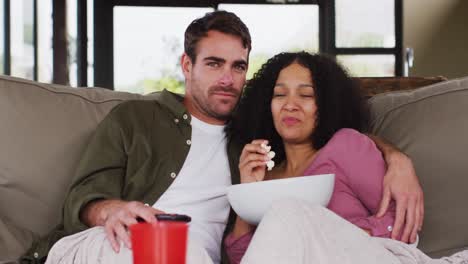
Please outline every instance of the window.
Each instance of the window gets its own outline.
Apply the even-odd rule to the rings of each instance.
[[[77,52],[77,43],[78,45],[77,38],[77,0],[67,0],[66,4],[67,28],[68,54],[69,79],[70,85],[76,87],[78,83],[77,80],[77,69],[78,65]]]
[[[120,91],[135,92],[143,94],[161,90],[165,88],[178,93],[184,93],[184,81],[180,66],[180,57],[183,52],[183,34],[188,24],[194,19],[214,10],[213,8],[193,7],[147,7],[115,6],[114,11],[114,33],[113,37],[114,49],[114,88]],[[252,76],[268,58],[282,51],[293,51],[306,50],[312,52],[318,52],[318,5],[270,5],[240,4],[219,4],[218,9],[234,12],[246,23],[251,31],[254,45],[250,55],[248,78]],[[158,28],[159,25],[171,25],[171,27]],[[258,13],[262,13],[262,19],[258,19]],[[271,28],[275,28],[273,38]],[[288,20],[288,24],[282,22]]]
[[[318,52],[319,48],[319,9],[317,5],[278,5],[266,4],[262,5],[248,4],[220,4],[218,9],[233,12],[239,16],[248,27],[251,34],[253,46],[249,58],[249,67],[247,79],[250,79],[254,73],[258,71],[263,63],[269,58],[281,52],[290,52],[299,51]],[[258,15],[261,14],[261,19]]]
[[[206,12],[220,9],[236,12],[250,29],[253,42],[247,79],[251,77],[268,58],[280,52],[305,50],[311,52],[327,53],[334,56],[355,76],[399,76],[403,73],[402,42],[402,0],[325,0],[236,0],[216,1],[210,0],[192,1],[184,0],[164,1],[142,0],[85,1],[65,0],[67,4],[67,25],[69,78],[72,85],[97,86],[129,92],[147,93],[166,87],[182,93],[183,79],[179,67],[179,61],[183,46],[182,42],[183,32],[190,21]],[[26,0],[0,0],[0,45],[1,73],[47,82],[51,82],[53,73],[52,26],[52,1]]]
[[[358,0],[354,1],[344,0],[336,0],[336,46],[340,48],[347,47],[380,47],[391,48],[395,47],[395,33],[394,0],[382,0],[378,1],[370,0]]]
[[[0,0],[0,56],[1,60],[0,65],[1,73],[18,77],[46,82],[50,82],[52,79],[52,1],[24,0],[13,1],[11,0]]]
[[[188,24],[193,20],[213,10],[209,8],[165,7],[139,7],[117,6],[114,10],[114,81],[116,90],[141,93],[149,93],[166,88],[174,92],[183,93],[184,79],[180,67],[180,59],[183,52],[183,41],[184,32]],[[164,25],[172,25],[167,27]]]
[[[5,27],[1,27],[0,25],[0,74],[5,74],[4,68],[5,54],[5,49],[4,45],[5,41],[5,30],[4,32]],[[0,23],[4,24],[5,14],[4,9],[5,5],[4,0],[0,0]]]
[[[11,23],[11,75],[13,76],[31,79],[34,78],[34,43],[33,31],[34,27],[33,14],[33,0],[23,0],[21,1],[10,1]]]
[[[177,92],[183,92],[183,77],[179,66],[180,57],[183,52],[183,33],[189,23],[194,19],[214,10],[226,10],[234,12],[245,22],[250,29],[253,41],[253,49],[250,55],[248,78],[270,57],[282,51],[294,51],[305,50],[316,53],[319,49],[319,7],[316,0],[308,0],[296,1],[292,4],[269,4],[264,1],[238,1],[230,2],[200,1],[195,4],[185,1],[174,1],[166,4],[156,3],[148,0],[132,1],[117,0],[112,3],[103,1],[95,2],[95,8],[100,9],[99,14],[107,14],[109,10],[113,10],[112,15],[95,17],[95,24],[96,36],[94,69],[95,75],[95,85],[105,87],[111,87],[117,90],[142,93],[146,93],[167,88]],[[112,50],[112,56],[108,55]],[[112,25],[107,27],[102,25]]]
[[[94,46],[93,48],[94,29],[92,25],[94,25],[93,10],[94,12],[93,0],[87,0],[87,6],[86,4],[87,12],[87,29],[85,29],[87,32],[87,40],[85,44],[87,51],[87,57],[86,64],[83,69],[86,69],[86,79],[84,82],[82,76],[78,76],[78,78],[82,78],[82,83],[86,86],[94,86],[94,74],[93,76],[94,68]]]
[[[352,76],[366,76],[377,77],[394,76],[395,62],[395,55],[338,55],[337,59],[348,71]]]
[[[38,81],[48,83],[52,82],[53,70],[53,52],[52,48],[53,35],[52,31],[53,27],[52,14],[52,1],[41,1],[38,10]]]
[[[25,0],[0,0],[0,56],[1,60],[0,73],[43,82],[52,82],[53,70],[53,20],[52,15],[53,1]],[[72,84],[76,84],[76,70],[73,70],[75,60],[76,26],[76,21],[68,21],[68,32],[71,60],[71,72],[75,74],[71,74]],[[70,0],[66,0],[69,7],[68,16],[76,20],[76,1]]]
[[[402,75],[401,38],[401,1],[397,0],[383,0],[379,1],[367,0],[357,0],[353,1],[345,0],[334,0],[335,5],[333,9],[335,12],[335,44],[331,51],[337,58],[348,70],[352,75],[362,77],[376,77]]]

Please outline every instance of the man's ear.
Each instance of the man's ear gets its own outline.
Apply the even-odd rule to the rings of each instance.
[[[192,69],[193,64],[191,58],[185,53],[184,53],[181,58],[181,63],[182,71],[184,75],[185,79],[191,78],[190,77],[190,76]]]

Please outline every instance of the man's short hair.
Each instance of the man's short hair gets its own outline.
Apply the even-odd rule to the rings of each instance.
[[[193,63],[195,63],[197,53],[196,49],[198,43],[203,37],[207,36],[207,31],[214,30],[227,34],[233,35],[239,37],[242,41],[244,47],[250,52],[251,48],[251,37],[247,27],[238,16],[231,12],[223,11],[215,11],[213,12],[207,13],[202,17],[195,20],[188,26],[185,32],[184,47],[185,53],[189,56]]]

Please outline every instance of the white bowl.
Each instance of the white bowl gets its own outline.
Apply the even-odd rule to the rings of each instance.
[[[287,198],[293,198],[303,200],[313,204],[318,204],[323,206],[327,206],[333,192],[335,175],[333,174],[321,174],[283,179],[233,185],[228,188],[227,196],[232,207],[239,217],[253,225],[258,225],[266,212],[275,201],[281,200]]]

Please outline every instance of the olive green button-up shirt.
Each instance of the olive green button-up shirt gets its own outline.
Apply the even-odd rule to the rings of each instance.
[[[98,126],[79,164],[72,186],[64,203],[63,216],[63,224],[59,226],[46,237],[35,243],[22,260],[22,263],[41,263],[54,243],[61,238],[84,230],[88,228],[79,218],[79,212],[89,202],[98,199],[118,199],[130,201],[139,201],[149,204],[154,204],[161,195],[165,192],[181,170],[190,148],[191,132],[191,117],[183,104],[183,97],[165,90],[156,96],[156,100],[146,101],[141,100],[124,102],[115,107]],[[239,183],[238,161],[241,149],[238,144],[228,140],[227,149],[231,173],[232,184]]]

